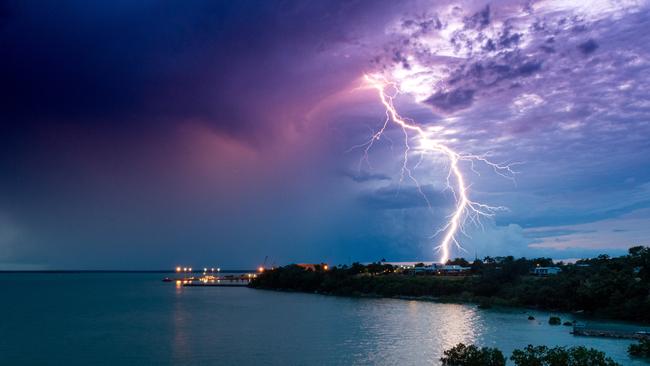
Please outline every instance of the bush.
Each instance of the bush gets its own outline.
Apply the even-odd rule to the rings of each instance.
[[[516,365],[521,366],[544,366],[542,359],[547,351],[547,347],[541,346],[533,347],[532,345],[528,345],[524,350],[514,350],[512,355],[511,355],[510,359],[514,361]]]
[[[559,325],[561,324],[561,320],[560,318],[555,316],[551,316],[548,323],[551,325]]]
[[[632,356],[639,357],[650,358],[650,339],[646,339],[639,340],[639,343],[630,345],[628,349],[628,353]]]
[[[560,347],[549,348],[545,346],[536,346],[528,345],[524,350],[514,350],[510,359],[515,362],[515,366],[615,366],[619,365],[602,352],[595,349],[588,349],[582,346],[568,348]]]
[[[480,349],[474,345],[465,346],[462,342],[448,350],[444,351],[444,357],[441,358],[442,365],[453,366],[505,366],[506,360],[501,351],[495,348],[490,348],[484,347]]]

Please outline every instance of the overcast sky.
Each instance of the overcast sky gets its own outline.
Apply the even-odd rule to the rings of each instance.
[[[364,74],[377,74],[398,83],[402,94],[395,100],[398,110],[454,149],[463,153],[488,154],[492,162],[517,163],[514,181],[499,176],[485,166],[462,165],[473,200],[508,208],[458,237],[466,252],[454,249],[452,256],[548,256],[560,259],[607,254],[620,255],[633,245],[650,245],[650,7],[646,1],[502,1],[491,3],[479,1],[270,1],[108,1],[0,1],[0,269],[167,269],[179,264],[249,268],[262,263],[323,262],[435,260],[440,237],[431,237],[454,209],[454,196],[445,187],[447,168],[444,156],[427,155],[418,166],[418,149],[411,150],[410,165],[432,207],[428,207],[411,180],[399,181],[404,148],[403,132],[392,124],[362,162],[363,150],[352,147],[365,143],[384,122],[385,114],[376,91],[364,84]]]

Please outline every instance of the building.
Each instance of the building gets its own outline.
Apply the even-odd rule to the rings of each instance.
[[[425,274],[448,275],[458,275],[467,274],[471,271],[471,267],[465,267],[458,265],[448,265],[438,264],[432,263],[431,265],[419,266],[412,269],[415,274]]]
[[[554,275],[558,274],[561,270],[559,267],[537,267],[533,270],[533,274],[539,276],[545,276]]]
[[[421,274],[432,273],[435,271],[435,267],[432,265],[426,265],[424,266],[416,266],[412,267],[412,269],[413,273],[417,274]]]
[[[309,271],[316,271],[318,267],[319,268],[323,270],[328,270],[329,268],[327,264],[325,263],[316,264],[304,263],[300,263],[295,265]]]
[[[458,265],[438,265],[437,264],[436,269],[439,273],[448,274],[458,274],[470,271],[472,267],[465,267]]]

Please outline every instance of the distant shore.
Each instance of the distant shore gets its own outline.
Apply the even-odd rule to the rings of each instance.
[[[630,248],[630,255],[614,258],[605,256],[579,261],[574,264],[556,264],[558,272],[552,275],[534,276],[534,269],[554,264],[547,258],[530,259],[507,257],[488,258],[469,263],[461,259],[456,260],[457,264],[469,270],[463,275],[423,274],[414,269],[379,263],[364,265],[356,263],[350,266],[342,266],[329,268],[318,265],[303,266],[293,265],[267,270],[251,282],[250,287],[259,289],[286,290],[344,296],[396,298],[425,301],[477,304],[481,307],[499,306],[516,307],[578,314],[589,317],[637,322],[643,324],[650,324],[650,269],[650,248],[644,247]]]

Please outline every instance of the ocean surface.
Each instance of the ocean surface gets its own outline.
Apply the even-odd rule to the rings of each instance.
[[[600,338],[575,337],[570,334],[571,327],[547,325],[550,313],[517,309],[500,309],[479,310],[476,306],[387,299],[361,299],[256,290],[245,288],[176,288],[173,283],[160,282],[166,274],[146,273],[28,273],[1,273],[0,278],[0,365],[401,365],[438,365],[443,351],[459,342],[498,347],[508,356],[513,349],[529,345],[583,345],[600,349],[623,365],[648,365],[642,361],[628,358],[626,350],[632,341]],[[629,325],[602,322],[602,325],[625,327]],[[563,321],[572,319],[569,315],[560,314]],[[526,320],[529,313],[536,317],[535,321]]]

